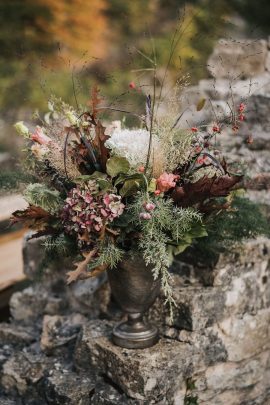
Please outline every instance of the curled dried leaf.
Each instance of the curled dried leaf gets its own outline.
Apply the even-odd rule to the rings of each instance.
[[[172,194],[172,198],[177,205],[181,207],[186,207],[194,204],[201,203],[209,198],[216,197],[227,196],[234,186],[242,180],[243,176],[236,176],[222,175],[224,176],[210,178],[206,177],[201,178],[197,182],[193,183],[187,183],[180,187],[176,187]]]
[[[29,227],[30,228],[34,228],[38,230],[41,230],[46,228],[51,219],[53,219],[52,215],[48,212],[43,209],[43,208],[32,205],[30,205],[24,210],[18,210],[13,213],[10,219],[11,226],[12,225],[17,223],[21,223],[24,225]]]

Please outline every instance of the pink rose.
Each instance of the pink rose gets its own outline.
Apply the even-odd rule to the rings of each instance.
[[[165,192],[172,188],[173,188],[176,186],[176,182],[174,182],[180,178],[180,176],[179,175],[175,175],[171,173],[170,174],[165,172],[160,175],[160,176],[157,180],[157,189],[161,191],[161,192]]]
[[[47,145],[52,141],[51,138],[44,134],[43,129],[37,125],[36,130],[32,135],[31,133],[31,140],[37,142],[42,145]]]

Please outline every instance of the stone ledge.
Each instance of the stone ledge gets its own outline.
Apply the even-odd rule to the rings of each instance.
[[[94,369],[98,370],[100,374],[105,374],[130,397],[139,400],[157,401],[163,399],[173,397],[173,392],[180,388],[177,384],[182,384],[194,371],[193,361],[196,363],[196,368],[198,371],[203,364],[204,353],[195,345],[191,345],[187,343],[179,342],[169,339],[161,338],[158,344],[151,348],[140,350],[131,350],[118,347],[112,344],[110,340],[110,336],[112,328],[112,324],[105,321],[91,321],[83,327],[81,338],[78,342],[75,352],[75,365],[80,369],[89,370]]]

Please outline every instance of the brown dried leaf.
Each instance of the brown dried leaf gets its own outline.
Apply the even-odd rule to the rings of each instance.
[[[33,228],[31,227],[38,229],[44,229],[52,217],[51,214],[40,207],[32,206],[34,205],[30,205],[24,210],[18,210],[13,213],[10,219],[11,221],[11,225],[18,223],[22,223],[26,226]]]
[[[105,144],[106,140],[110,137],[105,134],[105,127],[103,126],[102,125],[100,121],[97,121],[95,128],[95,131],[96,135],[93,141],[93,144],[98,153],[101,166],[104,172],[105,170],[106,172],[106,163],[109,157],[109,149],[106,148]]]
[[[99,92],[100,94],[100,89],[99,89],[96,84],[92,89],[91,94],[90,106],[92,111],[92,116],[95,121],[96,118],[98,113],[98,109],[97,108],[102,101],[102,97],[101,99]]]
[[[99,266],[94,269],[90,272],[85,273],[79,278],[84,279],[95,277],[102,273],[103,272],[108,268],[108,265],[104,264],[104,265]]]
[[[82,273],[86,272],[87,268],[87,266],[91,261],[96,252],[96,249],[94,249],[85,255],[85,259],[83,261],[76,263],[76,269],[68,272],[67,275],[68,276],[67,280],[67,284],[69,284],[72,282],[77,280],[82,274]]]
[[[204,177],[199,180],[195,183],[187,183],[180,187],[176,187],[172,194],[173,201],[179,206],[184,207],[190,206],[194,204],[201,203],[205,200],[212,197],[216,197],[227,196],[234,186],[242,180],[243,176],[230,176],[226,174],[223,176],[210,178]]]

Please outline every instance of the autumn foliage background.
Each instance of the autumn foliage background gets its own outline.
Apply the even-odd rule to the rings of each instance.
[[[89,89],[96,82],[109,100],[126,105],[131,102],[141,112],[139,108],[142,95],[132,91],[129,87],[129,83],[136,80],[137,74],[133,71],[149,67],[148,61],[137,50],[151,56],[154,42],[159,69],[164,71],[168,60],[171,39],[178,19],[182,28],[182,37],[170,63],[168,77],[174,79],[189,72],[191,84],[207,76],[206,61],[215,43],[219,38],[228,36],[264,38],[269,32],[270,3],[266,0],[255,2],[251,0],[192,0],[185,2],[178,0],[87,0],[0,0],[0,7],[0,117],[1,121],[0,136],[0,151],[14,151],[14,132],[11,125],[18,119],[27,120],[36,108],[45,113],[48,97],[53,93],[74,105],[74,88],[79,103],[85,103],[89,97]]]

